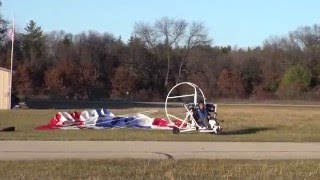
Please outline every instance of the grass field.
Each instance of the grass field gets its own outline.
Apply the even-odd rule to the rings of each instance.
[[[170,131],[162,130],[145,130],[123,129],[95,130],[64,130],[40,131],[33,129],[37,126],[47,124],[51,118],[58,110],[27,110],[5,111],[0,111],[0,128],[11,126],[16,126],[16,132],[0,133],[0,140],[143,140],[166,141],[281,141],[304,142],[320,142],[320,107],[283,107],[261,106],[218,106],[218,117],[224,121],[221,125],[224,129],[224,134],[219,136],[210,134],[194,132],[176,135]],[[155,108],[121,108],[110,110],[116,114],[124,114],[143,111],[150,110]],[[160,111],[150,116],[157,117],[166,117],[163,108],[156,108]],[[178,113],[184,112],[180,109],[174,107],[172,110]]]
[[[51,161],[0,161],[0,179],[248,179],[319,179],[320,175],[320,160],[302,160],[280,161],[262,161],[230,160],[53,160]]]

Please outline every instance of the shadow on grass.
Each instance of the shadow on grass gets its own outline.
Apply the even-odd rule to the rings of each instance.
[[[241,135],[252,134],[256,134],[258,132],[270,130],[274,130],[273,128],[261,127],[253,127],[251,128],[247,128],[235,130],[229,131],[224,131],[220,134],[225,135]]]

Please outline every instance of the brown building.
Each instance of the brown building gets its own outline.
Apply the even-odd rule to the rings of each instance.
[[[3,68],[0,67],[0,109],[10,109],[10,88],[10,70]]]

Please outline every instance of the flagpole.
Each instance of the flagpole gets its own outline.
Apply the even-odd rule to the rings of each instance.
[[[10,100],[9,102],[10,106],[9,108],[10,110],[12,106],[11,102],[12,104],[12,86],[13,82],[12,84],[13,67],[13,59],[14,49],[15,29],[15,13],[13,16],[13,25],[12,30],[11,49],[11,60],[10,67],[11,65],[10,70],[10,85],[9,90],[10,90],[9,95],[10,99],[9,97]]]

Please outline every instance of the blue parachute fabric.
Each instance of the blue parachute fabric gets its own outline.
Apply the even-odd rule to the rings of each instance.
[[[120,119],[119,119],[117,124],[116,126],[117,128],[121,127],[132,128],[152,128],[149,126],[145,126],[141,125],[140,119],[139,119],[135,117],[124,117]]]
[[[104,113],[105,114],[109,116],[110,116],[111,112],[108,110],[104,108],[102,110]]]
[[[140,119],[138,119],[134,117],[114,117],[106,116],[104,117],[99,117],[99,118],[96,123],[97,128],[98,127],[109,128],[144,128],[148,129],[152,127],[148,126],[144,126],[140,124]]]
[[[100,109],[96,109],[96,113],[97,112],[99,117],[101,117],[110,116],[111,112],[104,108]]]
[[[104,116],[102,116],[97,119],[99,120],[97,120],[95,125],[98,127],[110,128],[114,128],[116,126],[117,122],[117,118],[108,116],[102,117]]]

